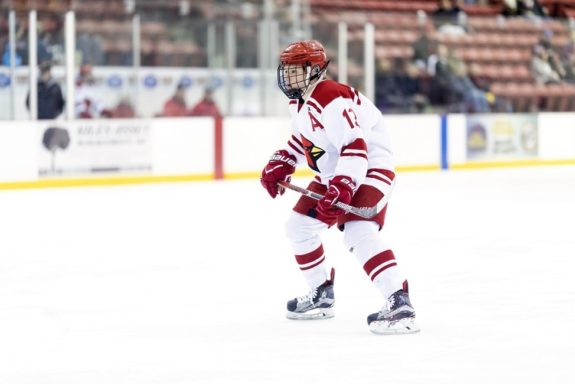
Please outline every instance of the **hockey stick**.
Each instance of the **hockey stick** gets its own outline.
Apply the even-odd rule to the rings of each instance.
[[[383,209],[388,202],[395,183],[393,181],[390,191],[386,194],[383,197],[375,206],[369,207],[356,207],[340,202],[336,202],[334,205],[339,208],[344,210],[346,212],[352,213],[366,219],[370,219],[378,214],[377,213]],[[279,181],[278,183],[281,187],[292,190],[316,200],[321,200],[324,196],[320,194],[301,187],[297,186],[285,181]]]

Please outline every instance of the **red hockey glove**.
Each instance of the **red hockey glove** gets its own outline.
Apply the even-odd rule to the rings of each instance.
[[[288,181],[292,178],[289,176],[295,172],[296,158],[288,153],[285,149],[277,151],[271,156],[270,160],[262,172],[260,180],[264,188],[266,188],[271,197],[275,198],[278,194],[282,195],[285,191],[283,188],[279,188],[277,183],[280,181]]]
[[[355,186],[351,178],[344,176],[336,176],[330,181],[328,189],[324,197],[320,200],[319,200],[317,208],[320,213],[328,217],[336,217],[346,212],[345,211],[333,206],[337,202],[341,202],[346,204],[350,204],[355,188]]]

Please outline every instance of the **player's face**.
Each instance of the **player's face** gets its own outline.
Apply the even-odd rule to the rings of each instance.
[[[304,68],[300,65],[292,64],[288,64],[283,69],[283,78],[284,76],[286,86],[290,89],[302,89],[305,85],[305,75]]]

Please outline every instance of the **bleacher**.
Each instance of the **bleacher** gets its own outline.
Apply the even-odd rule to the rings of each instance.
[[[505,97],[512,102],[514,111],[532,111],[544,106],[546,110],[563,111],[575,107],[575,85],[565,83],[545,85],[536,85],[531,68],[533,50],[544,31],[550,31],[552,35],[551,41],[554,49],[559,52],[571,42],[569,25],[564,20],[552,19],[533,20],[525,18],[506,18],[500,15],[503,9],[502,1],[496,0],[487,5],[460,5],[466,16],[466,34],[440,33],[433,23],[432,14],[438,7],[438,0],[397,1],[385,0],[311,0],[315,23],[342,20],[348,23],[350,40],[360,42],[364,39],[363,25],[368,21],[375,25],[376,59],[411,59],[414,53],[412,45],[420,37],[423,22],[431,40],[446,46],[459,58],[467,64],[471,75],[486,78],[491,82],[491,91],[498,96]],[[545,0],[539,2],[547,7],[552,15],[559,16],[575,17],[575,0]]]
[[[434,24],[432,14],[438,7],[438,0],[309,0],[312,13],[311,18],[312,25],[329,23],[334,24],[342,20],[348,23],[350,44],[362,44],[364,37],[363,27],[368,20],[375,25],[376,59],[411,59],[414,53],[413,44],[420,36],[424,25],[431,40],[447,47],[466,64],[471,75],[489,79],[492,93],[512,100],[515,111],[533,110],[542,105],[564,111],[575,106],[571,99],[575,93],[573,84],[537,85],[532,74],[533,49],[544,31],[552,32],[551,43],[558,53],[572,41],[570,36],[572,32],[567,19],[554,19],[532,20],[524,18],[506,18],[500,15],[503,8],[502,0],[490,0],[487,5],[460,4],[466,15],[466,34],[441,33]],[[35,9],[41,14],[62,14],[68,10],[76,11],[77,32],[98,36],[107,65],[128,65],[131,59],[132,39],[131,34],[132,22],[131,15],[136,12],[142,15],[141,24],[141,64],[148,66],[207,66],[206,43],[198,39],[185,23],[193,21],[241,19],[238,8],[207,1],[189,1],[183,9],[181,0],[146,1],[91,0],[0,0],[0,10],[15,9],[22,18],[26,10]],[[575,17],[575,0],[539,0],[549,11],[553,17]],[[174,26],[165,20],[179,20],[187,34],[184,38],[173,32]],[[361,75],[362,68],[352,57],[349,73]],[[261,10],[258,6],[254,21],[261,17]],[[248,1],[261,7],[261,1]]]
[[[181,2],[177,0],[149,1],[135,1],[132,9],[128,2],[117,0],[47,0],[43,1],[31,0],[0,0],[0,10],[15,10],[20,20],[27,18],[25,12],[34,9],[38,12],[39,21],[45,15],[58,15],[63,21],[63,14],[70,9],[76,13],[76,27],[78,34],[84,33],[92,36],[96,36],[103,52],[104,58],[103,63],[91,63],[98,65],[127,65],[131,63],[132,57],[132,14],[138,12],[145,16],[141,20],[141,49],[142,65],[157,66],[205,66],[207,62],[205,49],[192,38],[184,39],[179,39],[171,35],[169,28],[170,24],[166,20],[177,20],[180,15]],[[191,7],[187,12],[193,14],[200,11],[203,5],[192,2]]]

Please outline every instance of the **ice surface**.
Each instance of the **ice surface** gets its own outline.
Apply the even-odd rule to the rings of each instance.
[[[283,223],[298,195],[289,190],[281,199],[271,200],[256,180],[0,192],[0,384],[40,384],[321,383],[575,383],[575,167],[544,167],[497,170],[401,173],[392,199],[384,232],[409,282],[422,333],[404,336],[377,336],[369,333],[365,317],[384,303],[353,257],[343,247],[341,234],[334,229],[325,234],[324,244],[330,264],[336,267],[336,317],[330,320],[307,322],[285,320],[285,301],[307,291],[284,236]],[[304,186],[306,179],[295,179],[294,183]]]

